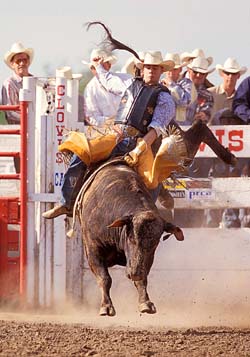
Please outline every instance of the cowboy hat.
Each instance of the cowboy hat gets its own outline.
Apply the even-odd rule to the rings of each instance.
[[[82,78],[82,74],[72,74],[72,72],[71,67],[67,66],[63,66],[65,67],[60,67],[56,69],[56,77],[64,78],[69,79],[78,79]]]
[[[82,60],[82,63],[89,66],[90,67],[95,64],[94,63],[93,60],[96,58],[101,57],[103,60],[103,62],[108,62],[112,65],[117,62],[117,57],[112,54],[113,53],[104,49],[98,48],[97,49],[93,49],[90,55],[90,62],[88,62],[84,60]]]
[[[217,64],[216,67],[216,68],[219,72],[223,71],[231,73],[238,73],[239,71],[240,75],[242,75],[247,72],[247,67],[243,66],[241,67],[236,60],[236,59],[229,57],[224,63],[224,65]]]
[[[164,71],[168,71],[173,69],[174,67],[174,62],[171,60],[164,60],[160,51],[149,51],[144,54],[144,57],[143,62],[137,64],[138,68],[141,69],[142,69],[144,65],[159,65],[163,67]]]
[[[4,56],[4,62],[11,68],[12,68],[11,65],[12,58],[17,54],[21,53],[25,53],[29,56],[30,62],[31,63],[33,59],[34,55],[34,52],[32,48],[25,48],[21,42],[15,42],[11,47],[10,51],[6,52]]]
[[[127,73],[134,76],[135,74],[135,70],[138,64],[140,64],[140,61],[134,56],[131,57],[130,56],[123,67],[122,66],[121,73]],[[144,56],[144,52],[141,52],[141,51],[137,53],[141,61],[143,61]]]
[[[165,57],[164,56],[164,60],[172,60],[174,63],[175,64],[174,69],[176,69],[186,66],[187,63],[186,62],[182,63],[181,62],[179,54],[175,53],[167,53]]]
[[[215,69],[216,68],[208,69],[208,68],[210,64],[209,63],[205,57],[199,57],[201,56],[194,58],[187,66],[187,68],[189,68],[197,72],[202,73],[208,73],[206,74],[212,73]]]
[[[193,50],[191,53],[187,52],[182,53],[180,57],[181,58],[181,62],[189,62],[195,58],[198,57],[203,57],[205,58],[204,50],[196,48],[198,49]],[[210,56],[205,59],[207,60],[209,65],[211,65],[213,61],[213,57]]]

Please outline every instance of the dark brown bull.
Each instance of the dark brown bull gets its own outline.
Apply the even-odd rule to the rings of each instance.
[[[134,170],[122,164],[113,164],[100,169],[82,198],[80,198],[81,203],[78,213],[80,217],[84,245],[90,268],[95,275],[102,292],[100,315],[106,315],[111,316],[115,315],[115,310],[110,297],[110,290],[112,281],[108,271],[109,267],[116,265],[126,266],[127,277],[133,281],[138,291],[140,312],[155,313],[156,309],[154,305],[150,300],[147,291],[147,277],[153,263],[155,251],[164,232],[173,233],[178,240],[184,240],[182,231],[177,227],[165,221],[161,216],[141,178]],[[194,157],[202,141],[209,145],[216,154],[225,162],[229,164],[235,164],[236,158],[225,148],[218,141],[207,126],[200,121],[196,121],[189,130],[182,132],[187,148],[190,160]],[[76,204],[79,205],[79,196]]]
[[[115,316],[115,310],[110,295],[110,290],[112,281],[107,268],[117,265],[126,266],[127,277],[133,281],[138,291],[139,299],[139,312],[155,313],[156,309],[149,297],[147,291],[147,277],[153,263],[155,251],[164,232],[173,233],[179,241],[184,239],[182,231],[177,227],[165,221],[160,215],[149,193],[142,180],[134,170],[122,164],[113,164],[99,171],[82,199],[82,207],[79,212],[85,250],[90,268],[95,275],[102,293],[100,315]]]

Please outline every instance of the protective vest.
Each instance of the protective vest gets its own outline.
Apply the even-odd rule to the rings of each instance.
[[[147,128],[150,123],[151,122],[159,93],[163,91],[170,93],[168,89],[164,86],[160,84],[154,85],[147,85],[140,79],[135,79],[132,83],[127,89],[124,94],[121,100],[115,120],[115,124],[120,124],[129,125],[134,127],[140,131],[144,136],[147,132]]]

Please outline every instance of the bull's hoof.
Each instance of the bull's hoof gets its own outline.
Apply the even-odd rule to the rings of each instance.
[[[150,301],[146,301],[148,302],[141,303],[139,306],[139,311],[142,313],[147,313],[152,314],[156,313],[156,308],[152,302]]]
[[[101,307],[99,313],[100,316],[115,316],[116,314],[116,312],[113,306],[103,306],[105,307]]]

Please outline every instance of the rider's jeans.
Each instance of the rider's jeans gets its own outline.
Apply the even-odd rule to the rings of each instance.
[[[86,166],[84,162],[77,156],[73,155],[71,159],[70,164],[64,176],[62,187],[61,192],[62,190],[62,193],[61,204],[69,209],[73,207],[74,202],[81,187],[83,182],[83,177],[86,170]]]

